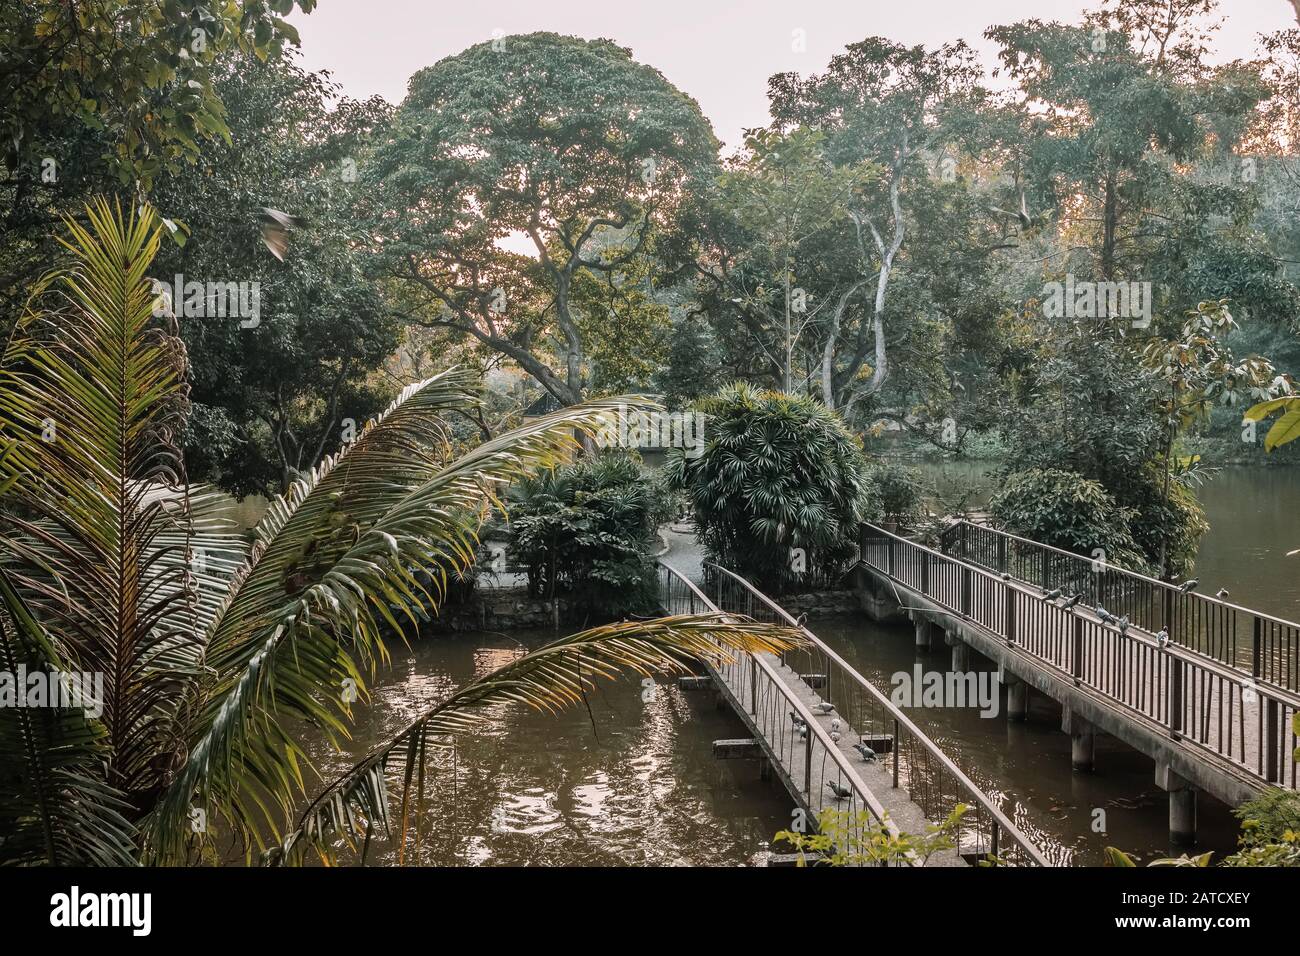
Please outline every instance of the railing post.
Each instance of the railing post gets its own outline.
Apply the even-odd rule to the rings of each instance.
[[[892,536],[887,537],[887,563],[888,565],[887,572],[890,577],[893,577],[895,572],[895,549],[896,539]]]
[[[930,564],[928,552],[920,551],[921,567],[921,589],[924,594],[929,594],[930,586]]]
[[[996,553],[997,569],[999,573],[1006,572],[1007,552],[1007,542],[1005,537],[999,535],[996,540]]]
[[[812,745],[813,735],[810,728],[805,738],[805,792],[808,800],[811,806],[811,781],[812,759]]]
[[[1004,591],[1005,637],[1009,645],[1015,645],[1016,619],[1016,592],[1010,581],[1003,583]]]
[[[1266,780],[1271,783],[1275,783],[1279,781],[1278,739],[1279,735],[1279,702],[1271,698],[1266,702],[1267,722],[1266,745],[1269,749],[1266,764]]]
[[[1074,621],[1072,675],[1076,686],[1081,685],[1083,672],[1083,632],[1084,624],[1083,619],[1073,614]]]
[[[1260,677],[1262,664],[1262,636],[1263,620],[1257,615],[1253,615],[1252,675],[1255,679]]]
[[[1000,831],[1000,827],[995,819],[992,824],[991,849],[990,855],[994,857],[998,857],[1000,846],[999,839]]]
[[[962,565],[961,616],[968,618],[971,616],[972,590],[972,569],[966,565]]]
[[[757,705],[756,700],[758,672],[756,657],[751,652],[750,656],[751,664],[751,713],[757,718]]]
[[[901,747],[900,728],[898,719],[894,717],[893,722],[894,735],[893,744],[893,755],[892,784],[893,788],[898,788],[899,784],[900,764]]]
[[[1042,555],[1041,584],[1042,589],[1047,590],[1051,590],[1050,575],[1050,561],[1051,553],[1045,547],[1040,550]]]
[[[967,524],[964,519],[960,526],[960,535],[961,557],[964,560],[968,559]]]
[[[1176,740],[1181,738],[1183,711],[1183,673],[1182,662],[1174,654],[1167,657],[1170,663],[1169,692],[1170,715],[1169,721],[1172,738]]]

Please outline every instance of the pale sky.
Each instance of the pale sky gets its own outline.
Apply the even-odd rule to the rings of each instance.
[[[432,0],[320,0],[314,13],[291,17],[301,34],[304,67],[330,71],[350,97],[378,94],[397,104],[405,96],[408,78],[417,70],[493,36],[494,29],[509,34],[545,30],[591,38],[607,37],[632,50],[634,58],[654,66],[698,102],[721,140],[733,147],[740,143],[742,129],[767,123],[766,80],[782,71],[817,72],[847,44],[874,35],[931,47],[962,37],[977,48],[987,67],[992,64],[994,47],[981,37],[986,27],[1031,18],[1072,22],[1088,4],[1080,0],[890,0],[495,0],[449,3]],[[1297,24],[1288,0],[1226,0],[1219,7],[1226,20],[1218,40],[1219,59],[1247,58],[1257,54],[1255,36]],[[795,30],[804,30],[806,52],[792,50]]]

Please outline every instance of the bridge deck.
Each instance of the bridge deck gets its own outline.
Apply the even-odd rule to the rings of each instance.
[[[784,695],[768,695],[759,687],[758,713],[751,712],[755,673],[754,669],[744,666],[710,669],[716,684],[763,748],[774,769],[798,805],[814,820],[820,819],[824,810],[861,811],[856,798],[836,799],[828,784],[851,789],[840,765],[827,751],[816,747],[814,759],[807,759],[807,749],[788,714],[772,710]],[[853,765],[862,782],[901,832],[924,835],[930,821],[921,807],[895,786],[888,756],[867,764],[852,747],[862,736],[838,714],[818,715],[813,708],[823,700],[794,670],[772,655],[763,655],[789,694],[804,704],[829,737],[837,722],[839,740],[831,739],[844,761]],[[966,866],[959,849],[937,852],[928,859],[927,866]],[[966,846],[968,852],[978,852],[977,846]]]
[[[848,815],[848,832],[860,844],[882,821],[889,832],[927,835],[929,824],[942,822],[960,802],[969,807],[955,834],[956,849],[931,854],[926,866],[958,866],[993,854],[1004,864],[1046,865],[1046,859],[979,789],[883,694],[780,607],[735,574],[716,567],[717,601],[711,600],[677,570],[661,562],[662,604],[671,614],[721,610],[801,628],[809,642],[806,648],[783,655],[744,655],[709,668],[714,685],[746,725],[793,798],[814,823],[829,809]],[[852,749],[866,734],[876,741],[877,759],[867,763]],[[798,733],[792,713],[811,728],[807,734]],[[817,705],[825,702],[835,705],[831,714],[819,714]],[[849,793],[838,800],[829,783]]]

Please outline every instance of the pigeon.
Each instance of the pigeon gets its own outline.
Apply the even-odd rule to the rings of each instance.
[[[837,731],[833,730],[830,735],[831,738],[834,743],[838,743],[841,738],[841,734]]]
[[[1183,593],[1187,593],[1193,591],[1199,584],[1199,579],[1189,579],[1189,580],[1180,585],[1178,590]]]
[[[1063,610],[1071,610],[1081,602],[1082,598],[1082,593],[1075,595],[1061,605]]]
[[[1003,572],[1000,576],[1002,581],[1006,582],[1010,581],[1012,576],[1008,572]]]
[[[841,801],[850,798],[853,792],[848,788],[833,782],[827,782],[827,786],[832,792],[837,801]]]
[[[803,723],[802,718],[794,711],[789,711],[789,715],[792,723],[796,727],[802,723]]]
[[[835,709],[832,703],[822,701],[814,704],[812,709],[823,715],[828,715]]]
[[[1155,636],[1158,647],[1162,648],[1166,648],[1171,640],[1167,629],[1162,628]]]
[[[289,231],[304,224],[300,218],[270,207],[259,207],[259,216],[263,242],[274,256],[283,263],[287,248]]]
[[[1227,588],[1220,588],[1216,593],[1216,598],[1223,600],[1229,597],[1230,593]]]
[[[853,745],[853,749],[860,754],[864,762],[870,763],[876,761],[876,752],[864,743],[858,743]]]
[[[840,727],[840,722],[838,718],[833,718],[831,721],[831,727],[832,731],[839,731]]]
[[[1102,605],[1098,604],[1095,608],[1096,615],[1103,623],[1109,623],[1115,619]]]
[[[1056,588],[1043,594],[1044,599],[1050,601],[1054,601],[1062,596],[1062,591],[1060,588]]]
[[[1126,616],[1122,616],[1115,620],[1115,624],[1122,635],[1126,635],[1128,629],[1131,624]]]

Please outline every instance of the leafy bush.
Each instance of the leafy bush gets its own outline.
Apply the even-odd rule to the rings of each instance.
[[[1036,468],[1008,474],[1002,488],[990,500],[990,512],[1000,527],[1021,536],[1079,554],[1090,555],[1098,548],[1103,549],[1108,562],[1133,570],[1145,570],[1149,565],[1129,530],[1135,510],[1121,507],[1099,482],[1069,471]]]
[[[914,527],[924,515],[925,484],[920,470],[893,461],[885,460],[876,464],[870,471],[870,480],[875,496],[879,503],[881,515],[884,520],[897,522],[900,527]]]
[[[606,618],[653,612],[657,601],[657,580],[650,554],[658,525],[670,515],[670,497],[662,482],[644,472],[638,456],[623,450],[610,450],[520,482],[509,494],[510,550],[513,562],[526,567],[531,595],[552,598],[563,592],[577,612]]]
[[[703,547],[712,560],[748,577],[758,586],[775,594],[794,584],[809,584],[809,576],[827,579],[839,574],[854,554],[859,523],[878,516],[879,506],[871,492],[867,462],[859,442],[838,416],[810,398],[758,390],[741,382],[726,387],[695,405],[706,414],[706,443],[698,457],[691,458],[679,449],[670,454],[666,469],[671,487],[685,492]],[[792,549],[802,549],[802,573],[792,558]]]

